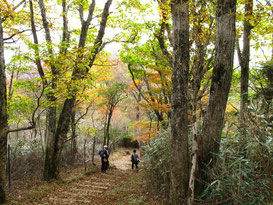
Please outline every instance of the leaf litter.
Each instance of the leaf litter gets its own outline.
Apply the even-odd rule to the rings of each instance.
[[[18,204],[22,205],[26,204],[57,205],[72,204],[109,205],[145,204],[149,205],[156,204],[162,204],[162,196],[157,196],[156,193],[153,193],[148,189],[144,179],[144,174],[142,171],[140,165],[140,171],[131,170],[130,154],[132,150],[123,148],[113,153],[113,154],[110,158],[110,167],[105,174],[100,172],[100,160],[96,161],[95,165],[89,165],[86,173],[83,167],[74,168],[74,169],[61,172],[61,180],[53,180],[49,182],[44,182],[37,178],[27,180],[23,180],[14,187],[14,191],[8,195],[8,202],[5,204]]]

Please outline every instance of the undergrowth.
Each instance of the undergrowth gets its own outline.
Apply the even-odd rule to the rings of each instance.
[[[169,131],[163,131],[158,135],[151,140],[148,145],[146,145],[143,149],[144,159],[145,157],[144,169],[146,177],[147,183],[149,184],[150,188],[164,195],[166,200],[167,200],[169,196],[170,178],[170,155],[171,151],[170,146],[170,135]]]
[[[239,117],[235,111],[229,115],[227,121],[231,122],[227,127],[225,132],[222,134],[225,136],[222,140],[220,153],[216,154],[217,158],[217,163],[208,173],[212,181],[207,186],[203,194],[201,202],[215,201],[225,204],[245,204],[249,205],[268,204],[273,201],[273,168],[273,137],[272,120],[270,117],[270,111],[269,109],[266,115],[261,107],[257,108],[258,103],[254,101],[249,105],[249,109],[245,114],[245,122]]]
[[[212,204],[216,203],[227,204],[236,204],[249,205],[268,204],[273,201],[272,193],[273,187],[273,133],[271,121],[265,116],[257,111],[249,109],[247,113],[247,124],[240,123],[240,117],[231,112],[227,118],[227,127],[223,133],[220,152],[216,154],[217,161],[214,167],[209,170],[208,175],[210,179],[202,195],[195,199],[196,202],[202,204]],[[144,169],[145,173],[145,178],[151,189],[155,190],[164,195],[167,203],[168,202],[170,183],[170,159],[171,155],[170,142],[170,131],[163,131],[146,145],[143,150],[145,161]]]

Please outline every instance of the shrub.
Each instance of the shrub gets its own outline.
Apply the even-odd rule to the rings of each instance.
[[[263,114],[256,110],[250,109],[247,115],[247,126],[241,127],[234,127],[240,123],[238,122],[233,124],[231,128],[233,130],[227,137],[222,139],[221,150],[217,156],[218,158],[217,162],[213,169],[210,170],[209,176],[211,177],[212,181],[207,187],[203,194],[205,201],[217,201],[226,204],[265,204],[272,201],[272,191],[273,183],[272,179],[273,175],[272,169],[273,161],[273,146],[271,122],[266,119]]]
[[[168,198],[170,183],[170,132],[168,131],[162,131],[149,142],[149,144],[143,147],[143,155],[145,159],[145,163],[144,167],[146,178],[148,182],[148,183],[151,187],[150,188],[156,191],[161,192]]]
[[[126,147],[139,148],[139,145],[137,140],[133,140],[132,142],[133,136],[133,134],[129,133],[123,135],[119,138],[118,143],[118,145],[122,147]]]
[[[17,179],[21,178],[25,175],[33,175],[36,174],[37,176],[42,167],[43,159],[43,155],[40,142],[36,139],[33,140],[29,142],[25,140],[19,140],[11,144],[10,157],[12,179]]]

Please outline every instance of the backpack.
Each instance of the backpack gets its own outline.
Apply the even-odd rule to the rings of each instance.
[[[107,151],[105,150],[101,150],[99,153],[100,157],[103,158],[107,158]]]
[[[131,155],[131,161],[134,162],[138,162],[139,161],[138,158],[139,158],[137,154],[136,155],[135,153]]]

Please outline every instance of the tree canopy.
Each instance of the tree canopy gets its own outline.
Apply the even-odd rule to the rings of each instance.
[[[248,203],[252,200],[258,203],[266,203],[273,190],[272,177],[272,150],[273,46],[273,4],[268,0],[219,0],[215,1],[159,0],[134,1],[124,0],[46,1],[42,0],[32,1],[12,1],[0,0],[0,190],[0,204],[5,201],[7,145],[15,146],[22,138],[28,145],[38,139],[42,156],[43,166],[42,171],[44,180],[59,179],[62,159],[69,143],[75,160],[77,147],[83,146],[82,136],[91,134],[95,142],[97,138],[100,146],[105,144],[114,147],[122,137],[139,142],[146,154],[147,159],[153,159],[148,150],[160,153],[165,165],[147,166],[147,170],[154,170],[155,177],[158,181],[154,187],[164,186],[163,191],[171,204],[180,204],[186,202],[193,205],[195,199],[221,201],[228,197],[232,203]],[[237,191],[224,193],[228,186],[237,177],[240,184],[233,185]],[[244,190],[252,191],[250,200],[244,199]],[[259,192],[268,189],[262,198],[257,197]],[[261,189],[256,188],[251,181],[257,180]],[[236,176],[230,174],[235,166],[237,170]],[[158,176],[164,176],[162,182]],[[223,173],[223,178],[216,176]],[[250,166],[242,169],[243,165]]]

